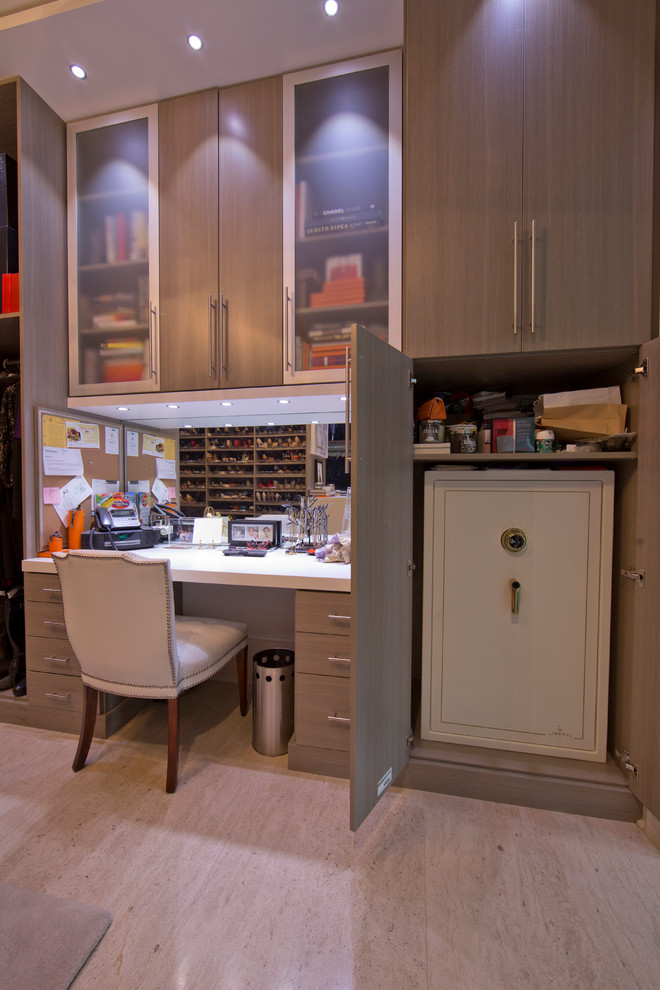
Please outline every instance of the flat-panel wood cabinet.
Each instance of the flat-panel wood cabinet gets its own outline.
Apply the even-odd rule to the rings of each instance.
[[[166,101],[159,105],[159,166],[161,277],[161,391],[270,386],[282,383],[282,338],[281,151],[282,143],[281,78],[276,77],[219,90],[209,90]]]
[[[219,262],[220,273],[219,332],[221,385],[226,388],[282,385],[283,316],[282,303],[282,78],[275,76],[221,89],[219,95],[219,200],[220,222]]]
[[[219,387],[218,355],[218,90],[213,89],[162,102],[158,107],[159,137],[160,264],[161,304],[160,336],[161,366],[160,384],[163,391]]]
[[[655,5],[651,0],[587,0],[555,0],[551,3],[499,0],[405,0],[406,116],[404,235],[406,264],[404,350],[414,357],[614,346],[644,342],[651,334],[651,235],[654,87]]]

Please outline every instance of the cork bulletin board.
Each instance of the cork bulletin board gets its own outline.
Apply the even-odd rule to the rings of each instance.
[[[64,413],[36,408],[36,443],[37,510],[37,544],[40,550],[47,550],[49,535],[59,532],[63,537],[63,545],[67,547],[69,514],[65,511],[62,490],[80,478],[89,486],[94,482],[106,481],[120,489],[123,482],[122,472],[123,456],[123,428],[117,421],[103,420],[86,415]],[[84,512],[84,529],[89,529],[93,507],[93,496],[87,494],[78,505]],[[79,496],[73,492],[72,496],[74,500]]]
[[[133,424],[124,424],[124,475],[126,490],[136,490],[137,485],[142,492],[146,481],[146,490],[154,495],[156,501],[173,501],[178,505],[179,488],[178,483],[179,470],[178,459],[178,431],[160,431]],[[153,487],[158,480],[163,487]]]
[[[147,491],[151,501],[171,501],[178,505],[178,435],[176,431],[158,432],[143,427],[114,420],[106,420],[75,412],[69,413],[39,408],[35,410],[37,443],[36,447],[37,507],[37,544],[40,550],[48,550],[49,536],[59,532],[66,549],[71,508],[82,508],[84,516],[83,529],[88,530],[91,526],[96,494],[118,491]]]

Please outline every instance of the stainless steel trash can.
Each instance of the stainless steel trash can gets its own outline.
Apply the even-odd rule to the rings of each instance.
[[[285,754],[294,728],[294,652],[290,650],[270,649],[258,652],[253,657],[253,748],[262,755],[273,756]]]

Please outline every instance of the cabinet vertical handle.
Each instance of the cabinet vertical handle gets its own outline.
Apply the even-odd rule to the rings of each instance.
[[[157,310],[150,300],[148,304],[149,308],[149,316],[148,327],[150,351],[150,377],[157,381],[158,374],[157,363],[155,358],[157,342]]]
[[[513,334],[518,335],[518,223],[517,219],[514,223],[513,243],[514,245],[513,256]]]
[[[290,354],[291,353],[290,342],[289,309],[291,302],[288,286],[285,286],[284,304],[285,310],[285,364],[286,370],[290,369],[293,370]]]
[[[351,360],[351,349],[348,345],[345,350],[345,381],[346,401],[345,424],[345,473],[350,474],[351,454],[350,413]]]
[[[220,376],[227,374],[227,363],[225,357],[227,349],[226,346],[226,338],[225,331],[227,322],[224,316],[228,315],[228,303],[221,292],[219,302],[219,310],[218,314],[219,324],[220,350]]]
[[[209,377],[212,378],[216,376],[216,367],[214,363],[214,345],[215,341],[214,328],[214,310],[217,316],[217,307],[213,300],[212,293],[208,293],[208,344],[209,366]]]
[[[533,335],[535,333],[536,315],[536,219],[532,219],[531,224],[531,319],[530,330]]]

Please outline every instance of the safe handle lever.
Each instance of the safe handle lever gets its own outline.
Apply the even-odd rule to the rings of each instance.
[[[519,581],[513,580],[510,582],[511,594],[511,613],[518,616],[520,608],[520,599],[521,585]]]

